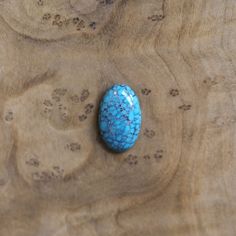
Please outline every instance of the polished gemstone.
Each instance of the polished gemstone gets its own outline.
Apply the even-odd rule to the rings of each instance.
[[[100,133],[102,138],[108,147],[110,149],[116,152],[122,152],[127,150],[131,148],[135,143],[138,137],[141,128],[142,118],[141,110],[139,100],[136,94],[128,85],[120,84],[116,84],[107,90],[101,102],[99,112],[99,120],[98,118]]]

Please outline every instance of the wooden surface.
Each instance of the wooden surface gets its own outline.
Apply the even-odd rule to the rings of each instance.
[[[236,0],[231,0],[0,0],[0,196],[0,236],[156,236],[160,235],[181,236],[236,236],[236,138],[235,134],[236,112]],[[97,130],[97,112],[100,99],[106,89],[114,83],[127,83],[138,93],[143,111],[143,123],[140,138],[133,149],[123,154],[114,154],[105,149],[99,138]]]

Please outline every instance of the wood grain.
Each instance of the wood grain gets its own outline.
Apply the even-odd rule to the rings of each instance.
[[[149,235],[236,236],[236,154],[235,124],[236,120],[236,64],[236,0],[47,0],[0,0],[0,173],[0,236],[7,236],[129,236]],[[105,90],[114,83],[126,83],[136,91],[140,99],[143,112],[143,123],[140,137],[134,148],[122,154],[110,153],[102,143],[97,132],[97,114],[99,102]]]

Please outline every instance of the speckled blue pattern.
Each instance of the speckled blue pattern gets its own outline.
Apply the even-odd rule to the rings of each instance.
[[[118,84],[111,87],[105,94],[102,100],[100,105],[99,116],[99,127],[102,138],[108,147],[112,150],[116,152],[122,152],[127,150],[132,147],[135,143],[138,137],[141,128],[141,124],[142,120],[141,110],[138,98],[134,91],[127,85]]]

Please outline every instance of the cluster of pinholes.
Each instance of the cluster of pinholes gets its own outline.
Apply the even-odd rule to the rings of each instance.
[[[124,162],[130,166],[134,166],[138,165],[140,161],[150,162],[153,163],[157,163],[162,159],[164,155],[164,151],[162,149],[158,149],[153,153],[151,153],[142,155],[138,155],[130,153],[124,160]],[[155,162],[153,162],[154,160]]]
[[[43,101],[44,113],[47,117],[53,120],[55,120],[56,116],[59,116],[59,119],[64,123],[62,124],[67,124],[67,122],[69,126],[70,123],[75,125],[79,122],[83,122],[84,121],[91,115],[94,110],[94,104],[92,103],[85,103],[85,105],[82,105],[88,99],[90,95],[90,93],[88,89],[83,89],[80,94],[76,94],[72,93],[65,88],[57,88],[55,89],[54,89],[51,95],[51,99],[47,99]],[[59,112],[53,112],[56,108]],[[81,108],[81,104],[83,107]]]
[[[71,18],[71,17],[68,18],[59,14],[57,14],[45,13],[42,17],[43,22],[46,23],[50,23],[53,25],[51,26],[56,26],[59,28],[71,26],[76,28],[78,31],[85,28],[88,24],[88,27],[94,30],[95,28],[96,30],[96,22],[91,22],[87,24],[84,19],[83,19],[79,17],[75,17]]]
[[[141,110],[138,98],[134,92],[129,86],[125,85],[115,85],[107,91],[103,98],[100,105],[99,118],[99,123],[100,131],[102,138],[110,149],[117,152],[122,152],[132,147],[135,143],[138,137],[140,131],[142,118],[141,114]]]
[[[47,23],[52,25],[53,26],[58,26],[56,27],[61,28],[76,27],[74,28],[78,31],[88,29],[94,30],[98,27],[97,26],[98,23],[96,19],[92,20],[88,20],[86,17],[76,16],[72,17],[64,16],[59,13],[53,13],[47,12],[43,14],[42,19],[43,23]],[[111,5],[116,1],[114,0],[97,0],[98,4],[103,8],[109,5]],[[45,4],[43,0],[37,0],[38,7],[39,6],[44,6],[44,4]]]

